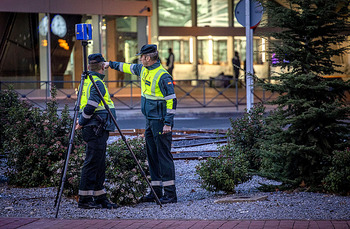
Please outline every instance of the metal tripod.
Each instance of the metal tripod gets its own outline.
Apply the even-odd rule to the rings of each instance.
[[[83,73],[81,77],[81,81],[77,97],[77,100],[74,111],[73,123],[70,135],[69,145],[65,160],[63,171],[61,178],[61,184],[56,196],[55,205],[55,208],[57,204],[55,219],[57,218],[62,195],[66,178],[66,174],[68,166],[69,158],[73,145],[74,138],[77,119],[80,106],[83,85],[86,78],[89,77],[99,96],[104,105],[105,108],[108,112],[120,135],[122,139],[125,143],[129,151],[132,155],[142,175],[145,179],[147,183],[155,197],[156,203],[162,207],[162,205],[155,191],[151,185],[145,173],[125,137],[121,131],[118,125],[116,120],[113,115],[102,94],[96,84],[92,76],[88,74],[87,67],[86,46],[88,45],[88,41],[82,41],[83,51],[84,69]]]

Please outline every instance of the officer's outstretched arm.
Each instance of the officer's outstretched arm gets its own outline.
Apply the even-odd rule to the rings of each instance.
[[[120,62],[115,62],[109,61],[107,65],[113,69],[123,72],[139,76],[141,75],[142,64],[132,64]]]

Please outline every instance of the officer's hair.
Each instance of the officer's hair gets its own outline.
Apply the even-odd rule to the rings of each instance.
[[[146,54],[146,56],[148,56],[152,59],[150,60],[154,60],[152,61],[158,60],[158,51],[155,52]]]
[[[103,62],[98,62],[100,63],[89,63],[89,69],[90,71],[94,71],[96,72],[102,69]]]

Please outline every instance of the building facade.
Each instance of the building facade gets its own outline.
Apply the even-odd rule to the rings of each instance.
[[[245,58],[245,30],[237,21],[234,16],[234,9],[240,0],[106,0],[33,0],[29,1],[21,0],[2,0],[0,4],[0,81],[17,81],[16,87],[28,89],[39,89],[45,86],[39,81],[56,81],[56,87],[64,89],[75,89],[81,77],[83,66],[83,57],[81,41],[75,39],[75,24],[84,23],[93,24],[93,38],[88,46],[87,54],[99,52],[103,54],[107,60],[137,63],[136,53],[145,43],[153,43],[158,44],[161,62],[165,65],[168,54],[168,49],[172,48],[175,58],[175,66],[173,74],[175,80],[202,79],[208,79],[222,73],[226,75],[233,75],[232,59],[235,51],[239,52],[242,69]],[[254,32],[254,46],[253,57],[255,74],[261,78],[268,78],[271,71],[271,65],[266,51],[268,42],[258,35],[273,29],[266,27],[264,22],[265,14],[260,24]],[[109,70],[107,74],[107,81],[114,81],[109,83],[109,87],[123,87],[123,80],[137,80],[136,76],[124,74]],[[350,65],[348,55],[336,61],[347,69]]]

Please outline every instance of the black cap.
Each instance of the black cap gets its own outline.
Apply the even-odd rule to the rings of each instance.
[[[97,53],[93,54],[90,54],[88,57],[89,63],[96,63],[105,62],[105,60],[103,56],[101,55],[103,54]]]
[[[157,45],[153,44],[149,44],[145,45],[141,48],[140,53],[136,54],[136,56],[142,55],[144,54],[153,53],[157,51]]]

